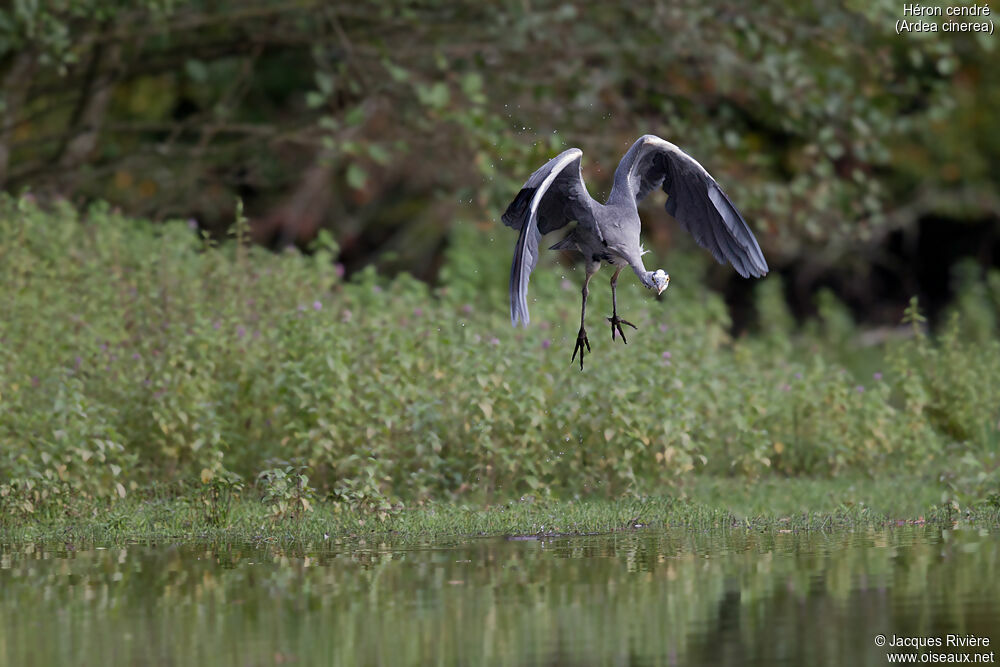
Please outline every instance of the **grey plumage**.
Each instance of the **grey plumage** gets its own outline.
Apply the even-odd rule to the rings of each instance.
[[[511,321],[528,325],[527,291],[529,276],[537,263],[539,243],[542,235],[562,228],[572,221],[578,223],[567,236],[551,249],[576,249],[583,253],[586,267],[580,330],[574,354],[580,352],[582,370],[584,345],[589,349],[584,323],[589,281],[604,261],[616,269],[611,281],[614,309],[611,319],[612,339],[618,333],[625,339],[621,324],[633,325],[617,317],[615,293],[618,274],[626,266],[631,267],[644,286],[662,292],[669,282],[669,276],[661,270],[647,272],[642,261],[643,251],[639,240],[641,225],[637,209],[638,202],[660,186],[667,194],[666,210],[705,248],[721,263],[730,262],[742,277],[761,277],[769,270],[756,239],[738,211],[716,182],[700,164],[675,145],[653,135],[644,135],[632,145],[616,169],[613,188],[606,203],[601,204],[590,197],[581,175],[582,150],[570,148],[552,159],[531,175],[502,217],[503,223],[519,231],[510,276]]]

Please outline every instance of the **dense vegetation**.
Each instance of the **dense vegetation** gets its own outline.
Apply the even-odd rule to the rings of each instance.
[[[80,217],[67,204],[43,208],[27,197],[0,199],[0,313],[0,515],[9,520],[156,495],[195,492],[224,520],[226,502],[241,489],[263,498],[277,517],[305,513],[321,498],[362,513],[442,498],[492,502],[521,497],[612,497],[678,489],[697,475],[744,478],[910,475],[944,487],[961,506],[997,503],[1000,483],[1000,346],[996,339],[1000,284],[997,275],[967,284],[950,324],[932,340],[914,303],[904,332],[861,350],[859,332],[831,294],[819,303],[821,318],[798,331],[783,305],[780,280],[767,277],[754,290],[765,325],[759,333],[732,340],[722,298],[701,286],[705,255],[671,255],[672,286],[658,301],[629,279],[619,292],[619,310],[640,327],[625,347],[595,322],[610,306],[609,289],[592,289],[591,356],[583,373],[569,361],[578,318],[579,282],[571,271],[544,264],[532,278],[532,328],[512,330],[504,294],[511,238],[493,238],[468,226],[455,228],[439,290],[402,274],[388,280],[369,269],[344,282],[331,238],[322,236],[312,256],[290,250],[279,255],[234,240],[217,246],[183,221],[152,227],[97,205]],[[245,234],[245,220],[239,216],[233,233]]]

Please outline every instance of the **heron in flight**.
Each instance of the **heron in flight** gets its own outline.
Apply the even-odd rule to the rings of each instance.
[[[584,324],[590,280],[605,261],[615,269],[610,281],[613,305],[610,321],[612,340],[618,335],[627,343],[622,326],[637,327],[618,316],[616,301],[617,278],[625,267],[631,267],[642,284],[660,294],[668,287],[670,277],[664,270],[648,271],[641,260],[645,252],[640,243],[641,223],[636,205],[658,186],[667,193],[666,211],[721,263],[729,262],[745,278],[763,276],[769,270],[758,243],[741,215],[718,184],[699,163],[675,145],[654,135],[644,135],[631,146],[616,168],[611,194],[604,205],[590,197],[581,175],[581,149],[571,148],[554,157],[531,175],[501,218],[504,224],[520,232],[514,251],[509,288],[512,326],[529,324],[527,293],[529,277],[537,262],[540,236],[564,227],[573,220],[577,223],[567,236],[549,249],[581,251],[586,272],[582,290],[581,324],[571,360],[579,353],[581,371],[585,352],[591,350]]]

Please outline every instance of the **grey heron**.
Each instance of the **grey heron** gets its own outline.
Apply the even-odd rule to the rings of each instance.
[[[735,206],[709,173],[697,161],[675,145],[649,133],[639,138],[624,155],[615,172],[613,187],[604,205],[591,198],[581,175],[581,149],[571,148],[554,157],[530,176],[501,218],[504,224],[520,232],[515,247],[509,286],[512,326],[529,324],[527,293],[529,277],[537,262],[540,237],[576,221],[576,226],[550,250],[578,250],[584,257],[585,275],[582,291],[581,323],[571,362],[580,354],[580,367],[583,371],[584,350],[591,352],[584,322],[590,281],[604,261],[615,269],[610,281],[614,311],[609,320],[613,341],[618,334],[627,345],[622,325],[637,327],[618,316],[616,300],[617,277],[625,267],[631,267],[642,284],[660,294],[668,287],[670,277],[664,270],[648,271],[641,260],[645,252],[640,242],[641,223],[636,205],[659,186],[669,195],[664,208],[720,263],[729,262],[743,278],[764,276],[769,269],[756,239]]]

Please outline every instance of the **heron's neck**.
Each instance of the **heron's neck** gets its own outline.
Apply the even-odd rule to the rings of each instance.
[[[638,256],[633,258],[629,258],[629,263],[641,283],[648,288],[654,288],[654,283],[652,277],[653,272],[645,269],[641,256]]]

